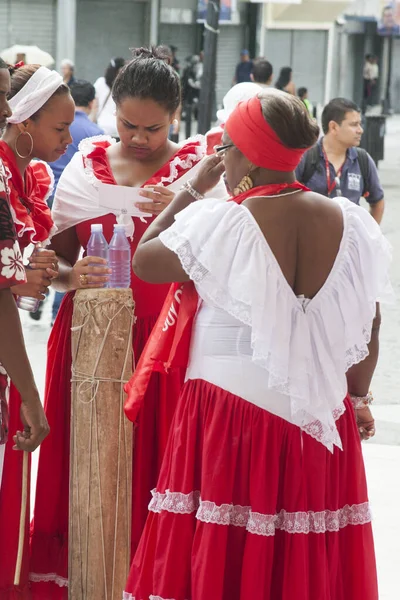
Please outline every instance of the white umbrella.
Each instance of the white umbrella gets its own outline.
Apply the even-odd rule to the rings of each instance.
[[[22,45],[15,45],[0,52],[0,57],[6,62],[10,64],[16,64],[17,59],[22,60],[27,64],[39,64],[43,66],[49,67],[53,65],[55,61],[53,57],[48,53],[36,46]]]

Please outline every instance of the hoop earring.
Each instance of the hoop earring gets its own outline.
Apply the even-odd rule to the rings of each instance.
[[[18,135],[15,141],[15,151],[19,158],[24,159],[29,158],[33,152],[33,148],[34,144],[32,136],[28,131],[23,131],[18,134]],[[29,153],[25,156],[21,154],[18,150],[17,144],[18,144],[19,137],[23,135],[28,135],[30,139],[31,147]]]
[[[248,175],[245,175],[237,186],[234,190],[233,195],[236,196],[240,194],[248,191],[253,188],[254,184],[253,180],[251,179],[250,174],[246,174]]]

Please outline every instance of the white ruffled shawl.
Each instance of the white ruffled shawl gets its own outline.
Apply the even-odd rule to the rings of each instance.
[[[290,397],[291,421],[331,450],[334,444],[341,448],[341,441],[335,422],[344,411],[343,401],[347,393],[346,371],[367,356],[372,324],[376,311],[376,301],[393,301],[393,294],[388,275],[391,253],[389,244],[382,234],[379,227],[366,211],[345,199],[339,199],[344,221],[344,233],[336,261],[324,286],[314,298],[306,303],[297,298],[288,284],[256,221],[245,207],[233,203],[216,203],[210,200],[195,203],[177,215],[174,225],[160,235],[161,241],[178,255],[185,271],[195,283],[200,297],[206,302],[218,307],[251,328],[252,360],[265,370],[265,389],[275,390]]]
[[[108,141],[112,144],[116,142],[109,136],[101,135],[83,140],[79,145],[79,149],[65,169],[59,181],[52,210],[53,219],[59,233],[83,222],[112,213],[116,215],[116,222],[126,225],[127,237],[132,237],[134,232],[134,218],[123,214],[117,209],[113,211],[99,207],[99,201],[98,180],[95,175],[93,168],[92,160],[86,157],[95,149],[95,142]],[[168,177],[161,177],[160,184],[177,193],[182,186],[184,182],[192,178],[200,166],[201,161],[206,155],[207,146],[205,136],[198,135],[186,142],[200,142],[193,154],[188,154],[184,159],[177,155],[170,163],[170,172]],[[220,182],[212,192],[212,196],[220,199],[227,198],[228,194],[222,178]],[[182,169],[189,169],[186,173],[177,179],[179,165]],[[85,157],[85,165],[82,158]],[[145,220],[146,216],[140,219]]]

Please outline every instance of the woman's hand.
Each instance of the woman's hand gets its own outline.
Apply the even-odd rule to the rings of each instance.
[[[13,438],[15,444],[12,449],[32,452],[38,447],[48,434],[50,430],[44,410],[39,397],[35,395],[34,397],[28,399],[23,397],[20,412],[20,416],[24,427],[24,431],[17,431]]]
[[[191,183],[194,189],[198,192],[203,195],[212,190],[218,183],[225,170],[224,162],[222,157],[217,155],[211,155],[203,160],[201,165],[197,173]]]
[[[26,273],[27,283],[11,287],[14,295],[26,297],[31,297],[40,300],[45,300],[45,292],[50,285],[53,278],[57,277],[58,272],[50,268],[44,269],[26,269]]]
[[[367,440],[371,438],[375,435],[375,422],[369,407],[367,405],[364,409],[355,409],[356,420],[361,440]]]
[[[49,250],[41,249],[40,252],[35,253],[29,257],[29,265],[31,269],[41,269],[45,270],[50,269],[58,274],[58,258],[53,250]]]
[[[136,203],[135,206],[144,212],[150,213],[156,216],[160,214],[172,201],[175,197],[175,193],[165,187],[160,185],[154,186],[146,186],[140,191],[140,195],[144,198],[151,200],[151,202]]]
[[[77,261],[72,269],[72,289],[89,289],[99,287],[105,287],[105,286],[109,280],[109,275],[111,274],[112,270],[108,268],[106,259],[98,257],[92,257],[88,256],[78,261]]]

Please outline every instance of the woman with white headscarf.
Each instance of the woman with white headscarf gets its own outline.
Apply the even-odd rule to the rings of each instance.
[[[74,118],[74,103],[60,74],[38,65],[27,65],[19,68],[12,74],[9,101],[12,112],[0,145],[0,158],[6,170],[10,206],[19,243],[22,251],[30,244],[44,245],[54,231],[53,222],[46,201],[52,190],[53,180],[50,168],[42,161],[51,162],[57,160],[66,150],[72,140],[68,129]],[[28,598],[28,520],[30,515],[29,504],[29,463],[25,453],[12,450],[33,451],[40,441],[31,434],[36,430],[47,432],[47,423],[42,410],[37,410],[27,414],[17,389],[11,383],[9,398],[9,423],[10,437],[6,445],[3,475],[0,493],[0,600],[13,600],[18,592],[18,598]],[[29,261],[31,269],[27,269],[27,281],[11,287],[13,295],[42,299],[51,281],[58,273],[57,261],[54,251],[44,250]]]

